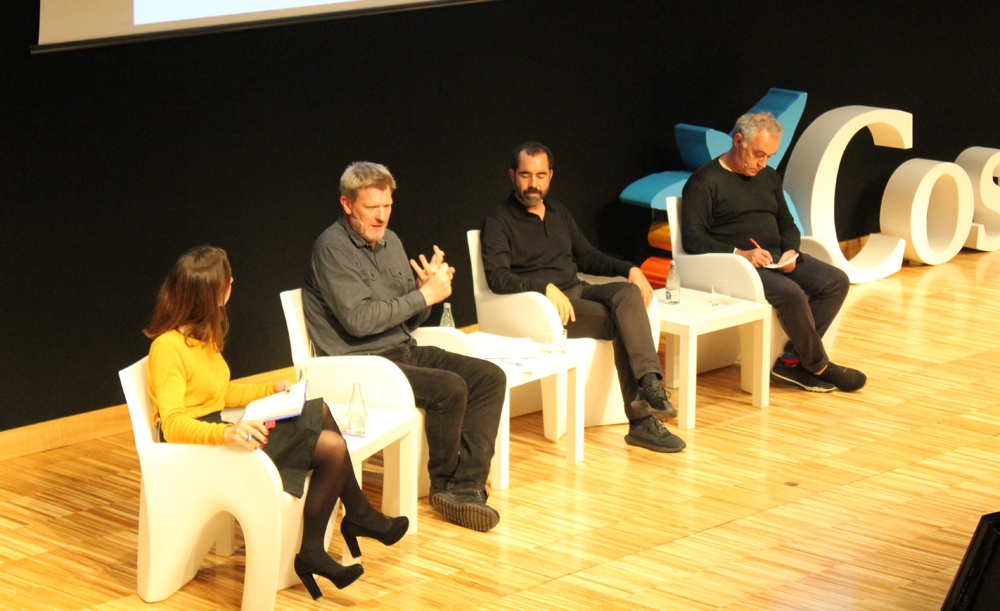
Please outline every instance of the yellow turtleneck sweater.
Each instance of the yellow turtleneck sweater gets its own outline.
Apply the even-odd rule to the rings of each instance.
[[[251,401],[274,393],[274,384],[240,384],[230,382],[230,368],[213,344],[184,337],[180,332],[173,330],[155,338],[150,347],[148,366],[149,382],[149,393],[156,407],[164,437],[168,442],[216,444],[224,444],[224,431],[228,424],[217,424],[202,422],[196,419],[229,407],[244,406]]]

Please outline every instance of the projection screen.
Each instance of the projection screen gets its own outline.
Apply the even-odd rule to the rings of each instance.
[[[360,15],[360,14],[479,2],[486,0],[97,0],[40,0],[38,45],[31,48],[33,53],[127,43],[172,36],[181,36],[252,27],[261,27],[298,21]]]

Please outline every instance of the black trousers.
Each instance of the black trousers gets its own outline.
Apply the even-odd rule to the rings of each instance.
[[[417,405],[425,411],[425,429],[429,450],[428,469],[433,490],[443,490],[449,488],[483,490],[489,473],[506,387],[506,376],[502,369],[488,361],[452,353],[430,346],[402,346],[381,355],[399,366],[411,385]]]
[[[794,270],[787,274],[775,269],[757,268],[763,285],[766,300],[775,308],[780,324],[790,340],[785,349],[795,351],[799,356],[801,365],[810,371],[816,372],[821,370],[830,362],[821,339],[835,318],[846,298],[850,282],[845,272],[813,257],[800,253]]]
[[[612,341],[615,360],[626,416],[630,421],[648,415],[647,409],[637,410],[630,406],[638,391],[638,380],[648,373],[655,373],[662,377],[662,370],[653,340],[647,312],[638,287],[628,282],[614,282],[605,284],[584,284],[564,292],[574,307],[576,321],[567,323],[567,336],[571,338],[587,337]]]

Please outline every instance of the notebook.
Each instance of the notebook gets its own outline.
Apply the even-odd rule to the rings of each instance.
[[[243,419],[266,421],[292,417],[300,415],[306,399],[306,380],[302,380],[283,392],[279,392],[251,402],[247,405]]]

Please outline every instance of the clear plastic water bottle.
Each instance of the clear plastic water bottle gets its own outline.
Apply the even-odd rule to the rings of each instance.
[[[440,326],[443,327],[455,328],[455,324],[451,308],[451,305],[448,301],[443,304],[443,312],[440,323]]]
[[[360,382],[354,382],[353,388],[348,408],[349,432],[355,435],[364,435],[366,431],[367,408],[363,396]]]
[[[666,278],[665,287],[665,302],[668,304],[678,304],[680,301],[680,284],[679,275],[676,269],[676,261],[671,261],[670,268]]]

